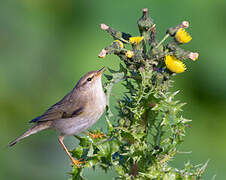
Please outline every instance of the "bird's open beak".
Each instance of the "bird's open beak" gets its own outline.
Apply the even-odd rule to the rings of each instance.
[[[101,76],[106,69],[106,67],[103,67],[103,68],[97,71],[95,76],[97,77]]]

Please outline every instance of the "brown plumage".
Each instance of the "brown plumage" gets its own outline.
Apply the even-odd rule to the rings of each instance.
[[[106,98],[102,87],[101,78],[103,71],[104,73],[105,68],[98,71],[94,71],[90,72],[83,76],[72,90],[61,100],[48,109],[47,111],[40,116],[30,121],[32,123],[36,124],[19,137],[10,143],[9,146],[13,146],[22,139],[43,130],[48,129],[53,129],[59,131],[60,133],[59,141],[62,146],[69,156],[74,164],[78,166],[78,161],[74,160],[63,143],[63,139],[65,135],[70,135],[77,134],[85,130],[90,127],[100,118],[104,111],[106,104]]]

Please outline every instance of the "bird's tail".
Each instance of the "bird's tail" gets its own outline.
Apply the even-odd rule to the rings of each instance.
[[[38,123],[25,132],[20,136],[13,141],[9,143],[9,147],[11,147],[21,140],[24,139],[24,138],[29,136],[38,132],[49,128],[52,122],[50,121],[46,121]]]

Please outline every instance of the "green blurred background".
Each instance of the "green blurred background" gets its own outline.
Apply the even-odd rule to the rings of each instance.
[[[175,77],[175,90],[181,89],[177,98],[188,103],[184,109],[184,116],[193,120],[191,126],[187,131],[184,144],[180,147],[180,151],[192,151],[192,154],[178,154],[172,164],[180,169],[189,158],[193,164],[203,163],[210,159],[204,179],[211,179],[216,173],[216,179],[225,179],[226,173],[226,84],[226,44],[226,0],[191,0],[187,1],[175,0],[169,1],[139,0],[100,0],[96,1],[88,0],[22,0],[18,1],[8,0],[0,0],[0,7],[0,124],[0,180],[41,180],[57,180],[68,179],[71,168],[69,159],[58,143],[56,132],[50,131],[43,132],[28,138],[11,149],[4,147],[13,139],[29,127],[28,121],[37,116],[71,90],[80,77],[88,71],[98,69],[106,65],[114,69],[118,68],[119,61],[116,56],[108,56],[103,60],[97,58],[98,53],[113,40],[109,35],[99,29],[99,24],[103,22],[118,29],[138,35],[136,24],[137,19],[141,16],[141,10],[145,7],[149,8],[150,14],[157,25],[159,39],[163,36],[167,28],[178,24],[184,20],[188,20],[191,24],[189,31],[193,38],[192,42],[183,47],[200,53],[200,57],[197,62],[186,61],[188,71]],[[90,171],[85,173],[89,179],[112,179],[113,172],[107,174],[100,170]],[[77,142],[73,137],[69,137],[64,141],[69,148],[75,147]],[[100,127],[104,122],[103,117],[95,126]],[[122,94],[118,85],[114,90],[115,93]]]

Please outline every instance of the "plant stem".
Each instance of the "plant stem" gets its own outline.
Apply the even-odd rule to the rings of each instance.
[[[168,32],[158,44],[155,48],[158,48],[169,36]]]

